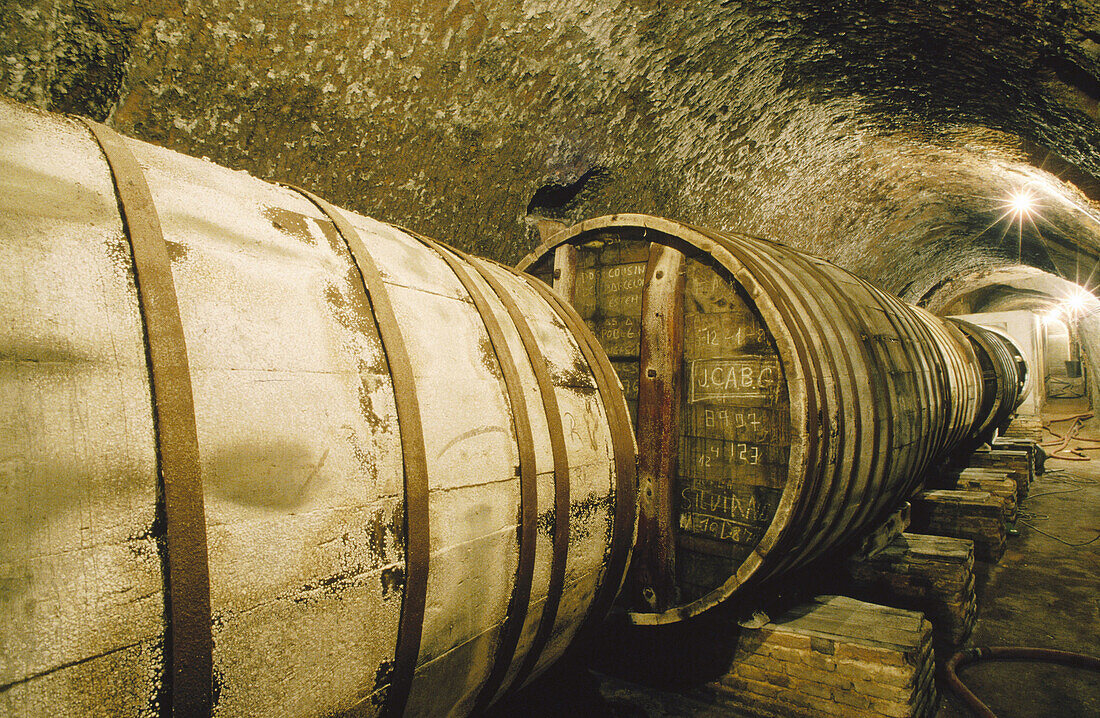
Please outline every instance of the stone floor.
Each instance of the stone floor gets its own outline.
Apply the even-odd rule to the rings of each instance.
[[[1091,461],[1047,460],[1047,473],[1037,477],[1030,494],[1021,504],[1017,527],[1020,535],[1009,537],[1008,548],[998,565],[978,564],[979,620],[967,646],[1012,645],[1048,648],[1100,655],[1100,539],[1094,540],[1100,533],[1100,452],[1086,452],[1096,457]],[[962,669],[960,677],[1001,718],[1041,716],[1100,716],[1100,676],[1088,671],[1054,665],[1013,661],[985,661]],[[936,718],[962,718],[971,715],[959,700],[946,696]]]
[[[979,619],[967,646],[1030,646],[1100,655],[1100,457],[1096,450],[1092,461],[1048,460],[1046,474],[1037,477],[1029,497],[1021,503],[1016,535],[1010,536],[1007,550],[998,565],[977,563]],[[609,629],[594,643],[577,649],[547,674],[493,710],[494,718],[546,717],[662,718],[681,715],[708,718],[735,715],[708,702],[692,687],[721,675],[731,656],[737,629],[731,626],[730,616],[716,615],[657,630]],[[982,661],[959,672],[964,682],[1001,718],[1100,716],[1100,675],[1081,669],[1021,661]],[[965,718],[971,714],[959,699],[945,693],[936,718]],[[1051,417],[1077,412],[1075,404],[1052,407]],[[821,585],[822,593],[833,587]]]

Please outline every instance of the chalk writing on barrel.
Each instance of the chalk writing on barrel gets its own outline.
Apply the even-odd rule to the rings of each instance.
[[[691,380],[689,402],[695,402],[719,399],[736,399],[765,398],[774,394],[779,376],[778,360],[756,357],[750,357],[743,359],[716,359],[698,360],[690,362],[690,372]]]

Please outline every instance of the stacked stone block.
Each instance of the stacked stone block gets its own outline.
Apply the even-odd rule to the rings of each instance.
[[[909,533],[903,533],[881,551],[871,556],[857,556],[848,560],[847,567],[855,597],[922,612],[933,624],[937,645],[958,645],[968,636],[974,625],[977,607],[974,574],[974,544],[971,540]]]
[[[872,604],[841,596],[822,596],[757,629],[744,630],[729,673],[707,688],[717,700],[749,715],[806,718],[822,716],[853,718],[922,718],[933,715],[937,701],[932,644],[932,625],[920,613]]]
[[[1030,473],[1032,478],[1043,473],[1045,460],[1047,456],[1041,446],[1040,442],[1027,439],[1001,437],[994,440],[990,446],[993,450],[1014,451],[1023,451],[1027,453],[1030,465]]]
[[[1002,499],[1004,503],[1004,516],[1006,523],[1011,524],[1016,520],[1018,502],[1017,497],[1018,486],[1015,480],[1006,472],[993,469],[982,469],[971,468],[960,471],[955,478],[955,490],[988,492],[997,497]]]
[[[1037,444],[1041,443],[1043,436],[1043,427],[1040,415],[1030,414],[1021,414],[1016,416],[1002,434],[1005,439],[1018,439],[1029,440]]]
[[[911,520],[911,505],[906,501],[895,511],[891,514],[874,530],[863,536],[855,546],[855,556],[871,556],[881,551],[885,548],[908,528]]]
[[[1020,501],[1028,495],[1029,486],[1034,477],[1034,468],[1027,451],[995,450],[975,451],[968,459],[967,464],[968,468],[984,468],[1005,471],[1017,483],[1017,496]]]
[[[1006,539],[1005,508],[1003,499],[985,491],[934,490],[922,492],[912,499],[912,519],[910,527],[913,532],[968,539],[974,542],[976,558],[995,563],[1003,555]]]

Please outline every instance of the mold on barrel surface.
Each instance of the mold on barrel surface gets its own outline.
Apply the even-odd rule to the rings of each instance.
[[[193,483],[205,545],[203,574],[177,580],[170,561],[180,553],[166,515],[162,413],[155,361],[145,346],[155,327],[140,299],[165,290],[142,274],[134,246],[141,241],[118,187],[118,171],[89,125],[0,101],[0,234],[7,253],[0,270],[0,435],[9,451],[0,461],[0,655],[0,715],[165,715],[187,697],[175,688],[177,616],[197,615],[212,640],[189,647],[204,671],[211,715],[466,715],[534,676],[561,655],[586,620],[604,610],[622,581],[633,527],[632,457],[626,403],[590,349],[596,340],[577,335],[530,279],[384,223],[333,208],[314,196],[116,135],[114,140],[133,161],[127,182],[144,184],[158,219],[186,363],[172,366],[191,397],[198,481]],[[208,608],[175,600],[172,589],[191,581],[209,590]],[[541,514],[551,530],[537,531]]]
[[[916,488],[923,470],[971,431],[981,390],[974,356],[966,342],[936,317],[921,317],[903,302],[834,265],[777,243],[734,233],[710,231],[647,215],[615,215],[589,220],[557,233],[519,265],[564,292],[600,339],[622,377],[635,422],[639,447],[639,536],[623,601],[631,621],[641,624],[671,623],[701,612],[751,583],[757,584],[810,561],[854,538]]]

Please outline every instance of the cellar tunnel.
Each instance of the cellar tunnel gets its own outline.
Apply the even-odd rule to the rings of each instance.
[[[880,289],[940,316],[962,316],[1006,335],[1033,337],[1028,412],[1074,412],[1073,429],[1100,436],[1100,3],[1097,0],[951,0],[947,2],[707,0],[695,4],[662,0],[0,0],[0,96],[48,112],[90,117],[123,134],[265,180],[299,186],[336,205],[415,232],[394,231],[384,242],[409,242],[418,247],[424,233],[469,253],[514,266],[562,226],[625,213],[774,241],[837,265]],[[1062,545],[1028,543],[1047,573],[1013,581],[996,566],[979,571],[978,586],[1004,595],[981,636],[985,641],[1029,611],[1041,595],[1063,647],[1095,652],[1095,544],[1088,544],[1098,508],[1095,461],[1080,471],[1092,478],[1054,488],[1048,515],[1067,521],[1084,548],[1065,559]],[[561,685],[596,681],[572,656],[550,672],[550,681],[503,703],[497,715],[527,715],[533,705],[544,703],[545,715],[584,714],[595,700],[603,715],[685,715],[697,704],[663,703],[656,713],[627,707],[629,689],[619,686],[615,704],[584,695],[581,706],[560,703]],[[1028,672],[1026,680],[978,680],[1015,700],[1051,700],[1083,714],[1096,707],[1095,686]],[[583,523],[606,509],[614,491],[572,518]],[[714,636],[712,624],[696,622],[683,629],[692,640]],[[494,699],[493,689],[466,701],[480,711]],[[151,702],[150,714],[166,715],[163,695]],[[940,718],[965,715],[962,707],[948,703]],[[380,689],[393,666],[377,665]],[[653,644],[629,658],[645,663]],[[455,559],[455,576],[474,568]]]
[[[448,239],[463,249],[514,263],[535,244],[534,214],[568,222],[614,212],[641,212],[769,237],[829,259],[912,302],[954,277],[1023,263],[1074,281],[1088,281],[1100,249],[1097,203],[1100,199],[1100,10],[1091,0],[1033,3],[1002,1],[932,3],[705,2],[686,7],[657,0],[499,3],[361,2],[147,2],[45,0],[9,4],[0,21],[0,86],[4,95],[39,107],[93,116],[130,135],[268,178],[308,187],[340,205]],[[1013,197],[1028,197],[1028,213],[1014,209]]]

